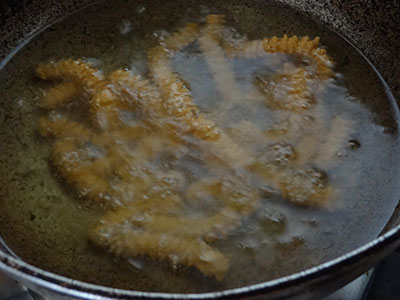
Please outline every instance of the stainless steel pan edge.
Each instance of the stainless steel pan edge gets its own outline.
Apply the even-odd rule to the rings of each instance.
[[[244,299],[248,300],[271,299],[317,299],[329,294],[357,277],[373,266],[400,245],[400,227],[396,227],[369,243],[347,254],[308,270],[275,280],[235,289],[219,292],[196,294],[174,294],[143,292],[114,289],[85,283],[54,274],[32,266],[0,250],[0,270],[42,295],[46,296],[50,299],[94,299],[98,300],[115,299],[222,299]]]
[[[400,219],[396,213],[386,228],[386,233],[369,243],[341,257],[305,271],[272,281],[237,289],[220,292],[201,294],[176,294],[148,293],[113,289],[84,283],[53,274],[29,265],[0,249],[0,270],[41,294],[45,295],[50,299],[267,299],[315,299],[323,296],[342,286],[367,270],[400,245]],[[276,0],[286,5],[292,6],[305,13],[312,15],[354,42],[358,48],[362,50],[382,74],[396,98],[400,99],[400,62],[395,54],[400,52],[400,39],[396,25],[400,23],[400,3],[396,1],[361,0],[348,1],[332,0],[324,1]],[[93,0],[77,1],[39,1],[32,0],[21,2],[17,11],[1,17],[1,32],[6,32],[1,38],[0,60],[5,64],[18,49],[38,32],[61,18],[81,8],[97,2]]]

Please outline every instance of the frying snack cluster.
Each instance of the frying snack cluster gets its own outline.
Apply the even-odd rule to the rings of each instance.
[[[147,256],[154,259],[165,260],[175,266],[191,266],[219,280],[223,278],[229,267],[229,258],[210,245],[217,239],[225,239],[231,231],[239,226],[244,218],[252,214],[262,200],[263,186],[274,187],[286,199],[298,205],[323,206],[332,192],[324,172],[313,167],[304,158],[302,163],[295,147],[287,142],[274,142],[259,156],[249,152],[234,141],[231,136],[205,114],[194,103],[190,88],[171,66],[171,59],[175,54],[191,44],[197,43],[213,76],[217,89],[228,104],[248,100],[238,86],[229,60],[236,57],[251,57],[275,52],[302,57],[308,64],[294,68],[285,65],[281,73],[267,79],[258,75],[253,80],[263,96],[265,105],[271,110],[286,111],[294,116],[311,108],[315,102],[310,86],[333,77],[333,63],[323,48],[319,47],[319,38],[275,37],[257,41],[244,41],[234,44],[223,37],[226,30],[224,15],[209,15],[204,24],[188,24],[148,51],[149,78],[120,69],[106,75],[82,60],[67,59],[38,66],[36,73],[39,78],[55,82],[42,99],[41,106],[48,112],[40,119],[38,132],[52,144],[50,159],[62,179],[82,197],[107,210],[96,227],[90,230],[89,237],[93,243],[123,257]],[[185,170],[179,167],[179,160],[189,156],[191,151],[195,151],[209,170],[205,177],[189,179]],[[280,124],[263,134],[265,138],[276,136],[285,137],[291,127]],[[79,107],[80,116],[75,118],[67,111],[72,107]],[[191,206],[203,208],[202,213],[194,214]],[[263,182],[254,186],[253,182]]]

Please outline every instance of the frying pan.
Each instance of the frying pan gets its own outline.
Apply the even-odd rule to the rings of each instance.
[[[0,270],[35,291],[51,299],[225,299],[317,299],[330,293],[346,284],[372,267],[400,245],[400,204],[378,238],[342,256],[307,270],[278,279],[232,290],[199,294],[176,294],[156,293],[121,290],[90,284],[59,276],[32,266],[13,256],[5,246],[0,247]],[[397,56],[400,52],[400,34],[397,27],[400,22],[400,3],[395,0],[388,1],[370,0],[303,0],[275,0],[281,3],[324,23],[357,46],[371,63],[375,66],[387,84],[386,88],[392,92],[396,99],[400,99],[400,60]],[[0,4],[0,66],[4,65],[20,48],[40,31],[53,23],[77,10],[97,2],[92,0],[77,1],[73,0],[57,1],[53,0],[43,1],[33,0],[19,1],[3,0]],[[256,4],[260,11],[269,7],[262,1],[248,1]],[[398,107],[387,108],[382,106],[379,113],[388,113]],[[397,126],[392,130],[397,133]]]

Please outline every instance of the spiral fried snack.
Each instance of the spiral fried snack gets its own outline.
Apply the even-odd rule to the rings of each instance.
[[[327,54],[326,49],[318,47],[320,39],[321,38],[317,37],[312,40],[307,36],[305,36],[300,39],[296,36],[289,37],[285,35],[281,38],[273,37],[269,39],[267,37],[262,41],[264,49],[267,52],[275,53],[275,52],[291,54],[296,54],[310,59],[315,65],[316,70],[315,71],[318,78],[322,80],[327,79],[333,77],[334,73],[332,70],[333,64],[332,60]]]
[[[265,52],[272,53],[283,53],[300,55],[310,61],[309,67],[301,67],[290,71],[286,66],[281,74],[277,76],[267,83],[261,78],[257,78],[262,91],[267,97],[267,104],[272,108],[286,110],[294,112],[300,112],[306,110],[314,103],[310,91],[310,85],[315,84],[315,80],[325,80],[335,76],[332,70],[333,62],[327,54],[325,49],[319,47],[319,36],[311,41],[307,35],[300,40],[297,36],[289,37],[285,35],[281,38],[274,37],[270,39],[266,38],[262,42],[263,47]],[[250,48],[255,46],[249,45]]]
[[[54,86],[47,91],[44,96],[41,102],[41,107],[45,109],[54,109],[63,104],[73,101],[74,98],[79,97],[80,93],[79,89],[75,83],[71,82],[65,82]]]
[[[198,43],[220,93],[226,102],[236,104],[245,99],[235,81],[235,75],[229,63],[229,56],[248,57],[273,52],[301,55],[310,60],[309,67],[284,66],[280,74],[269,78],[257,77],[256,84],[265,97],[266,105],[272,110],[284,110],[298,115],[310,109],[314,101],[310,85],[315,80],[323,80],[332,75],[331,62],[325,51],[318,47],[319,39],[275,38],[232,45],[224,39],[225,19],[220,15],[209,15],[203,27],[191,22],[148,51],[148,62],[151,75],[150,80],[125,70],[117,70],[106,76],[81,60],[64,60],[39,66],[35,73],[44,80],[59,81],[43,97],[41,106],[50,112],[39,121],[39,133],[52,143],[50,160],[67,184],[74,187],[79,195],[107,209],[99,224],[90,230],[89,237],[92,242],[119,256],[147,256],[153,259],[166,260],[173,265],[193,266],[204,274],[221,280],[229,267],[229,259],[209,244],[218,239],[225,239],[245,218],[253,213],[260,203],[260,181],[281,191],[284,198],[299,205],[323,205],[331,192],[324,172],[310,166],[305,158],[296,165],[297,156],[295,146],[282,142],[270,145],[260,154],[254,155],[241,147],[223,130],[194,104],[190,89],[171,66],[170,61],[174,54],[192,43]],[[189,182],[183,170],[170,163],[168,169],[161,163],[165,154],[172,154],[176,162],[192,151],[197,151],[210,172],[203,178]],[[84,122],[75,121],[64,109],[69,102],[79,105]],[[201,214],[193,214],[192,208],[212,200],[216,206]],[[222,162],[224,173],[212,163]],[[284,135],[283,131],[274,130],[274,135]],[[344,132],[338,138],[345,138]],[[329,161],[325,156],[320,160]]]
[[[159,86],[163,97],[163,103],[164,115],[172,116],[184,120],[184,133],[191,134],[199,138],[207,140],[214,140],[219,137],[219,133],[214,124],[205,118],[199,111],[197,107],[193,103],[189,91],[183,82],[173,71],[169,64],[169,58],[166,49],[161,46],[152,49],[149,53],[149,65],[156,82]],[[178,128],[172,130],[183,130]]]
[[[199,39],[199,44],[208,66],[213,76],[215,82],[221,95],[227,103],[225,109],[228,109],[230,103],[239,103],[243,101],[242,93],[237,86],[234,73],[225,53],[224,49],[219,43],[223,44],[222,31],[224,30],[225,18],[221,15],[209,15],[206,19],[206,24],[202,30],[202,34]]]
[[[130,156],[128,151],[119,146],[119,143],[142,138],[149,132],[146,128],[142,127],[111,131],[106,133],[99,133],[67,118],[63,117],[56,120],[50,120],[47,118],[41,118],[39,126],[39,132],[53,142],[50,159],[63,179],[70,185],[74,186],[80,196],[84,196],[96,203],[107,206],[112,206],[121,201],[121,199],[114,191],[114,189],[118,190],[118,186],[111,187],[110,180],[116,170],[117,166],[127,163],[139,162],[141,155],[137,155],[135,160]]]
[[[205,118],[200,112],[198,108],[194,105],[188,89],[183,82],[174,72],[169,63],[170,57],[170,51],[174,50],[176,51],[180,50],[198,38],[198,32],[197,27],[192,24],[188,24],[182,29],[174,34],[166,40],[165,44],[168,48],[161,46],[157,46],[149,51],[148,57],[149,63],[149,67],[152,73],[154,80],[159,87],[162,95],[162,106],[164,110],[162,113],[166,116],[173,116],[183,120],[184,126],[184,133],[192,134],[200,139],[209,140],[214,140],[219,138],[220,134],[213,123]]]
[[[293,70],[285,67],[283,73],[276,76],[271,80],[266,80],[259,75],[256,79],[262,93],[266,95],[266,105],[272,109],[284,110],[297,113],[307,110],[313,105],[313,98],[308,86],[308,82],[311,78],[305,69],[301,68],[297,68]]]
[[[264,55],[266,53],[277,53],[297,55],[305,59],[309,60],[310,66],[313,66],[313,73],[315,72],[316,77],[321,80],[325,80],[334,76],[333,68],[334,64],[332,60],[327,53],[326,49],[319,46],[320,38],[316,37],[312,40],[307,36],[300,38],[296,36],[289,37],[286,35],[280,38],[275,36],[271,38],[266,38],[260,41],[260,40],[247,41],[239,45],[231,46],[233,45],[225,46],[226,51],[230,56],[237,57],[245,57],[250,58]]]
[[[63,80],[63,82],[56,85],[48,90],[43,98],[42,97],[41,106],[45,109],[55,109],[63,104],[67,103],[76,99],[81,94],[88,91],[89,95],[93,89],[103,83],[102,76],[94,69],[80,60],[70,60],[61,60],[57,62],[53,62],[39,65],[36,70],[36,75],[40,78],[46,80]]]

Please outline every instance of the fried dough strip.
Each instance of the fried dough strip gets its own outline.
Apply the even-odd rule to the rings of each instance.
[[[133,202],[117,211],[107,214],[102,220],[101,224],[92,231],[92,237],[97,245],[106,243],[112,252],[119,254],[123,250],[125,256],[146,255],[163,259],[173,256],[177,262],[195,266],[205,274],[214,276],[218,279],[222,278],[228,267],[228,261],[224,256],[207,245],[203,240],[211,241],[217,237],[224,237],[229,231],[238,226],[243,218],[254,210],[258,197],[256,193],[248,189],[243,190],[241,185],[229,184],[224,192],[220,182],[212,182],[203,186],[227,205],[222,209],[211,216],[200,218],[193,218],[181,216],[179,212],[179,200],[170,201],[171,197],[161,199],[159,195],[155,195],[156,198],[148,202]],[[161,243],[170,244],[172,236],[181,242],[182,246],[191,241],[195,240],[205,246],[214,253],[218,253],[218,260],[211,260],[205,265],[201,264],[198,260],[202,261],[202,256],[197,256],[187,261],[186,254],[181,252],[181,247],[177,244],[170,248],[157,248]],[[137,245],[134,241],[129,247],[120,245],[118,240],[113,233],[109,233],[110,228],[120,228],[127,225],[129,222],[133,228],[128,231],[128,235],[132,233],[132,229],[152,234],[152,243]],[[151,212],[151,208],[158,202],[162,205],[161,212]],[[155,247],[163,253],[155,256],[151,247]]]
[[[184,133],[187,134],[192,134],[200,139],[213,141],[219,138],[220,134],[214,123],[206,119],[200,112],[198,108],[194,105],[188,89],[182,81],[173,71],[169,64],[169,58],[166,50],[160,46],[152,49],[149,53],[149,59],[150,69],[156,82],[160,88],[163,98],[164,117],[169,116],[178,118],[180,122],[184,122],[186,129]]]
[[[58,84],[47,90],[44,96],[41,100],[41,107],[48,110],[57,108],[62,105],[72,101],[79,96],[81,92],[77,86],[74,82],[64,82]]]
[[[228,61],[224,50],[220,45],[220,41],[224,40],[220,35],[225,23],[224,15],[209,15],[206,19],[206,24],[202,31],[202,34],[198,40],[200,45],[200,48],[202,52],[213,77],[216,84],[221,95],[228,104],[237,104],[243,102],[243,98],[242,93],[238,87],[235,79],[235,75],[230,63]]]
[[[49,138],[54,138],[58,139],[62,138],[71,137],[71,136],[84,142],[89,140],[94,133],[89,129],[83,125],[77,122],[75,122],[64,117],[61,117],[55,120],[51,120],[47,117],[41,117],[39,121],[38,129],[41,136]]]
[[[303,68],[297,68],[293,70],[284,70],[288,68],[284,68],[283,73],[270,80],[266,80],[261,77],[257,77],[257,83],[261,91],[266,97],[266,104],[272,109],[287,110],[295,113],[299,113],[309,109],[314,102],[313,98],[308,86],[310,78],[310,74]]]
[[[200,200],[198,198],[199,192],[203,193],[206,192],[224,207],[218,211],[210,213],[201,218],[182,216],[182,209],[176,201],[174,206],[168,205],[168,200],[171,196],[158,199],[159,195],[154,196],[152,202],[156,204],[157,200],[162,205],[165,203],[169,210],[168,214],[162,213],[158,214],[154,212],[153,219],[143,224],[145,228],[151,231],[170,232],[181,236],[206,238],[209,241],[218,236],[226,236],[227,233],[239,225],[244,217],[252,213],[256,207],[259,201],[259,197],[258,192],[244,185],[238,180],[234,181],[221,181],[213,180],[196,183],[194,187],[189,187],[190,192],[186,193],[186,197],[193,197],[189,200],[193,202]],[[146,213],[147,207],[143,210],[143,203],[131,203],[127,206],[105,218],[108,219],[123,221],[130,213]]]
[[[167,50],[160,46],[157,46],[149,51],[149,66],[155,80],[161,91],[163,99],[163,107],[165,111],[164,116],[176,116],[179,122],[183,122],[186,129],[184,133],[192,134],[196,137],[211,142],[206,147],[211,147],[211,152],[224,161],[243,167],[251,163],[251,158],[227,136],[219,130],[215,124],[204,116],[195,105],[188,89],[174,72],[169,63],[169,58]]]
[[[156,183],[155,185],[160,187],[162,191],[150,196],[145,191],[146,197],[144,201],[139,199],[128,204],[114,212],[109,213],[103,217],[101,223],[91,231],[90,237],[92,241],[100,246],[108,248],[117,255],[128,256],[147,255],[153,258],[162,260],[166,259],[175,264],[184,264],[197,267],[207,275],[222,276],[222,274],[228,266],[226,259],[220,254],[212,249],[193,234],[184,236],[173,231],[176,227],[176,222],[172,225],[170,222],[176,220],[174,217],[168,217],[165,213],[176,211],[177,206],[181,200],[172,195],[161,197],[170,192],[168,188],[165,184]],[[207,264],[201,263],[199,250],[201,250],[200,244],[207,247],[211,253],[218,254],[215,260],[209,261]],[[184,250],[191,244],[191,251]],[[131,238],[129,238],[134,236],[141,241],[137,241]],[[221,262],[225,262],[225,265],[221,267]],[[197,241],[195,245],[190,241]],[[155,209],[155,204],[160,209]],[[181,232],[183,227],[178,227]]]
[[[62,83],[49,90],[48,94],[42,101],[45,108],[55,108],[55,106],[71,100],[78,92],[86,91],[91,97],[90,101],[91,111],[93,118],[93,123],[99,128],[109,128],[114,129],[118,127],[119,117],[116,108],[120,108],[121,104],[118,98],[110,87],[106,86],[109,82],[102,77],[97,69],[91,67],[81,60],[76,60],[68,59],[39,65],[35,72],[41,79],[50,80],[68,80],[70,82]],[[128,109],[128,106],[123,107]]]
[[[171,144],[164,141],[160,141],[160,137],[152,135],[144,135],[137,142],[135,149],[123,145],[120,140],[115,140],[113,145],[106,144],[107,149],[106,158],[113,164],[113,184],[110,193],[119,206],[124,210],[134,203],[141,203],[140,200],[152,205],[147,206],[147,211],[151,210],[156,203],[157,198],[151,196],[153,190],[159,191],[159,187],[157,184],[157,179],[151,170],[147,169],[150,161],[154,160],[159,153],[166,150]],[[160,206],[165,206],[167,201],[164,197],[169,193],[165,192],[164,194],[158,194],[159,198],[165,200],[159,203]],[[173,186],[169,185],[170,189]]]
[[[87,158],[79,151],[79,144],[74,140],[70,138],[66,138],[64,139],[60,139],[55,141],[52,147],[52,152],[50,158],[57,169],[58,172],[68,184],[74,186],[79,193],[80,196],[84,196],[87,198],[96,202],[106,204],[110,198],[109,194],[110,188],[108,181],[99,176],[93,171],[91,163],[85,163]]]
[[[73,96],[84,91],[89,92],[89,95],[95,95],[92,101],[93,105],[95,118],[94,123],[101,123],[98,119],[95,109],[104,106],[104,100],[105,96],[102,87],[105,83],[102,77],[98,76],[98,70],[90,67],[90,66],[80,60],[67,59],[56,62],[51,62],[47,64],[40,64],[36,70],[37,76],[45,80],[68,80],[70,81],[61,83],[50,89],[47,94],[42,100],[42,107],[50,109],[55,108],[59,105],[67,102],[73,99]],[[114,95],[110,93],[106,95],[110,98]],[[108,98],[108,105],[111,101]],[[104,123],[104,116],[102,119]]]
[[[318,150],[316,157],[313,161],[318,167],[323,168],[328,168],[332,167],[334,162],[337,160],[339,152],[343,149],[344,142],[349,138],[350,134],[354,131],[353,126],[353,122],[350,120],[341,118],[339,115],[332,120],[331,126],[329,132],[325,137],[325,141],[321,144]]]
[[[121,119],[120,115],[121,111],[130,112],[134,111],[134,107],[132,105],[122,102],[120,98],[111,88],[106,87],[101,90],[93,95],[89,101],[90,107],[90,111],[92,119],[94,126],[103,130],[112,130],[119,129],[125,127]]]
[[[232,204],[227,201],[233,201],[224,195],[220,198],[224,199],[226,206],[216,213],[201,218],[181,216],[182,212],[179,207],[179,204],[175,199],[172,206],[168,204],[169,199],[174,197],[160,193],[147,198],[153,201],[147,201],[132,202],[115,212],[110,213],[102,218],[102,223],[122,223],[126,221],[133,222],[135,226],[139,226],[147,231],[163,233],[167,232],[172,233],[177,236],[206,239],[207,241],[211,241],[217,238],[225,237],[230,231],[240,225],[243,218],[252,212],[259,200],[255,192],[252,198],[246,198],[247,204],[239,204],[243,208],[243,212],[238,209],[239,203]],[[143,217],[147,215],[148,219],[139,223],[135,221],[133,216],[138,216],[138,220],[140,215]],[[158,211],[154,210],[154,205],[159,202],[163,207]]]
[[[170,114],[166,112],[167,107],[161,99],[161,95],[157,89],[151,85],[149,81],[144,79],[139,75],[133,75],[129,72],[125,70],[117,70],[108,76],[108,79],[113,86],[113,93],[110,97],[106,96],[100,102],[105,103],[110,102],[110,117],[112,121],[116,117],[111,114],[114,110],[118,111],[121,107],[128,106],[127,111],[134,111],[138,108],[148,120],[143,122],[148,126],[154,130],[159,130],[170,136],[170,138],[178,142],[181,142],[179,135],[183,132],[191,131],[183,123],[176,120],[176,117],[173,113],[183,113],[178,109],[180,108],[172,107],[176,109]],[[118,120],[111,122],[115,128],[119,121]],[[164,130],[166,126],[170,130]]]
[[[184,28],[173,34],[165,42],[166,47],[158,46],[150,50],[148,55],[149,61],[149,67],[155,81],[160,88],[163,99],[163,107],[167,115],[176,117],[183,120],[187,128],[187,133],[192,134],[201,139],[208,140],[215,140],[219,138],[220,132],[215,128],[215,124],[204,117],[194,103],[190,95],[190,92],[183,82],[174,72],[170,65],[170,61],[169,50],[180,50],[198,38],[199,34],[198,25],[189,22]]]
[[[52,149],[51,159],[58,171],[65,180],[76,188],[79,193],[96,202],[100,202],[106,204],[105,202],[111,200],[112,190],[106,179],[114,171],[115,167],[121,164],[129,156],[127,152],[120,149],[116,153],[115,148],[121,140],[144,137],[147,131],[136,128],[130,128],[122,130],[96,134],[93,131],[79,123],[63,118],[52,121],[47,118],[42,117],[39,122],[39,131],[42,136],[55,139]],[[80,147],[87,143],[91,143],[95,146],[104,148],[105,152],[103,156],[91,160],[82,153]]]
[[[312,40],[307,36],[302,37],[301,39],[296,36],[288,37],[286,34],[280,38],[275,36],[271,38],[266,38],[261,41],[258,40],[248,41],[236,47],[225,47],[225,49],[230,56],[247,58],[258,57],[265,53],[278,53],[295,54],[307,57],[316,64],[316,72],[317,78],[324,80],[333,77],[334,75],[332,68],[334,64],[332,60],[327,53],[326,49],[320,47],[319,44],[320,39],[318,36]]]
[[[307,36],[305,36],[300,39],[296,36],[289,37],[285,34],[281,39],[275,36],[271,38],[266,38],[262,41],[263,45],[265,51],[271,53],[279,53],[296,54],[308,57],[316,64],[316,74],[319,79],[324,80],[330,78],[334,76],[334,72],[332,71],[333,63],[331,59],[328,55],[326,49],[319,47],[320,38],[318,36],[312,40]]]
[[[39,133],[44,137],[55,139],[53,143],[50,158],[59,173],[67,183],[75,187],[81,196],[85,196],[91,200],[103,202],[107,199],[110,190],[109,183],[103,178],[112,171],[113,165],[109,158],[104,157],[96,159],[93,163],[89,161],[80,148],[84,144],[90,141],[94,134],[92,131],[81,124],[64,118],[52,121],[46,118],[42,117],[39,122]]]
[[[133,230],[120,225],[114,226],[106,224],[96,228],[90,232],[90,237],[97,245],[107,248],[116,255],[127,257],[132,257],[140,255],[145,255],[157,260],[167,260],[174,265],[183,265],[195,267],[207,276],[215,276],[218,280],[222,279],[229,266],[229,261],[219,252],[213,249],[203,241],[199,239],[192,239],[177,237],[165,234],[162,235],[155,233]]]
[[[293,147],[285,143],[278,143],[270,146],[268,150],[263,153],[250,167],[250,170],[267,181],[274,184],[274,187],[280,190],[285,199],[298,205],[305,206],[322,206],[327,202],[332,193],[332,189],[327,183],[325,174],[319,170],[305,165],[298,167],[295,166],[298,155]]]
[[[159,91],[150,84],[149,80],[144,79],[139,75],[132,75],[129,71],[120,69],[111,73],[107,78],[110,84],[113,88],[112,92],[121,104],[129,106],[136,109],[138,107],[151,117],[160,117],[161,103]],[[101,102],[107,103],[106,98]]]
[[[188,45],[193,42],[198,38],[200,33],[199,29],[198,24],[194,23],[188,23],[182,28],[176,32],[174,33],[165,40],[165,47],[170,50],[177,51],[181,50],[182,49]]]
[[[295,164],[300,167],[304,166],[311,163],[314,165],[313,161],[324,138],[328,133],[324,119],[325,114],[323,106],[317,106],[313,112],[315,117],[310,119],[302,120],[296,120],[299,127],[297,130],[301,132],[300,138],[295,145],[297,156]]]
[[[325,181],[324,174],[315,169],[309,168],[305,168],[303,169],[290,169],[283,173],[281,175],[279,179],[279,186],[284,198],[297,205],[306,206],[325,206],[328,200],[334,192],[333,187],[326,185]]]
[[[140,197],[147,189],[151,188],[154,181],[151,176],[141,171],[140,176],[131,173],[132,168],[138,168],[153,155],[155,155],[154,150],[149,153],[143,153],[145,150],[138,150],[133,157],[131,154],[132,150],[124,148],[121,144],[121,140],[115,136],[119,133],[112,133],[104,133],[88,141],[89,144],[94,140],[99,142],[93,146],[104,148],[102,156],[93,158],[88,156],[87,150],[82,149],[80,140],[69,137],[62,139],[58,139],[53,145],[51,159],[61,176],[83,196],[95,202],[108,206],[123,205],[128,202],[133,200],[131,198]],[[139,142],[139,147],[146,143],[143,139]],[[114,180],[117,176],[123,183]]]
[[[323,206],[326,204],[333,192],[332,187],[324,183],[323,178],[323,174],[317,170],[312,168],[288,168],[286,169],[278,168],[272,164],[267,164],[255,163],[250,168],[259,176],[264,179],[274,183],[274,186],[279,189],[286,200],[300,206]]]
[[[47,80],[68,80],[80,85],[86,90],[96,90],[103,85],[103,78],[97,69],[92,68],[86,63],[81,60],[65,59],[67,60],[61,60],[57,62],[51,62],[47,64],[41,64],[37,67],[36,72],[37,76],[42,79]]]

